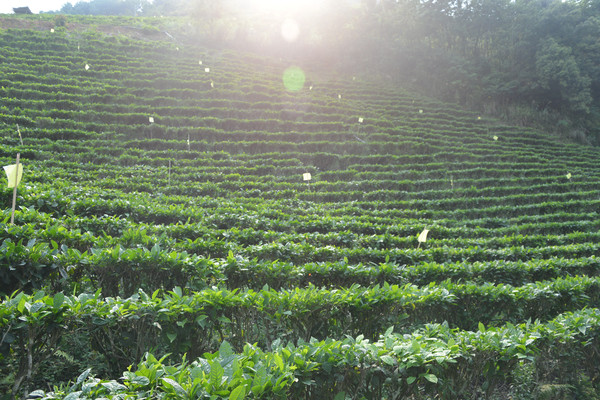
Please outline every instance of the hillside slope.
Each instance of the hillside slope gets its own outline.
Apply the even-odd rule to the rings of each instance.
[[[366,76],[348,76],[249,53],[85,31],[0,29],[0,156],[4,166],[13,163],[18,152],[25,170],[14,225],[9,224],[13,189],[3,188],[0,264],[1,289],[0,324],[2,388],[18,398],[35,389],[55,392],[54,399],[77,393],[82,398],[110,397],[123,393],[172,398],[314,398],[487,397],[558,391],[564,396],[596,390],[600,317],[598,311],[600,150],[558,141],[542,132],[512,127],[388,85],[385,81]],[[83,373],[73,386],[51,389],[51,385],[75,379],[90,366],[100,382]],[[286,90],[283,76],[295,65],[292,78],[299,86]],[[154,359],[170,352],[167,362]],[[164,375],[146,373],[154,367]],[[417,239],[426,228],[426,240]]]

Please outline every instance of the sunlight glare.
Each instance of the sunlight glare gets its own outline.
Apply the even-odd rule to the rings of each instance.
[[[266,12],[274,14],[279,14],[287,16],[290,14],[301,12],[309,12],[314,11],[322,5],[322,0],[250,0],[248,5],[258,12]]]
[[[246,0],[244,9],[248,12],[266,16],[280,25],[280,33],[284,40],[290,43],[296,41],[302,31],[301,21],[312,18],[323,9],[323,2],[320,0]]]
[[[281,33],[283,38],[288,42],[294,42],[298,38],[300,31],[299,27],[296,21],[290,18],[286,18],[283,23],[281,29]]]

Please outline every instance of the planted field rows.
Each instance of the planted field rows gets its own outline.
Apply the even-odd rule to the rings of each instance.
[[[0,391],[21,399],[32,393],[43,398],[244,398],[480,398],[518,395],[523,376],[535,377],[535,387],[568,385],[577,388],[600,378],[597,362],[600,334],[600,217],[600,150],[525,128],[508,126],[496,120],[399,89],[384,78],[360,72],[337,71],[284,59],[266,61],[259,55],[170,40],[141,40],[95,32],[88,31],[0,29],[0,162],[13,165],[18,152],[25,171],[18,192],[14,225],[10,223],[13,190],[0,181],[0,296]],[[298,91],[286,90],[281,77],[294,64],[302,69],[307,79]]]

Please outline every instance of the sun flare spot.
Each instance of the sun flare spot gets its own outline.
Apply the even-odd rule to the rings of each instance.
[[[302,89],[306,80],[305,75],[302,69],[296,66],[293,66],[286,69],[283,74],[283,83],[285,87],[288,91],[294,92],[298,91]]]
[[[298,38],[300,31],[298,24],[295,20],[290,18],[286,18],[282,24],[281,29],[281,33],[283,38],[288,42],[294,42]]]

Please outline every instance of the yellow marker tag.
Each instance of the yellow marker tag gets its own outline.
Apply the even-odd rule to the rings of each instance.
[[[477,119],[480,120],[481,120],[481,117],[479,115]]]
[[[309,90],[312,90],[313,88],[313,86],[309,86]]]
[[[85,66],[85,69],[86,71],[90,69],[90,67],[87,63]]]
[[[420,108],[419,113],[421,113],[422,115],[423,111],[422,108],[421,110]]]
[[[566,176],[566,178],[570,180],[572,176],[571,173],[567,173]]]
[[[203,63],[201,59],[199,62],[199,65],[202,65]]]
[[[418,242],[421,243],[425,243],[427,239],[427,235],[429,231],[428,229],[424,229],[420,234],[418,237]]]
[[[342,95],[340,94],[338,94],[338,99],[341,99],[342,97]]]
[[[16,173],[16,169],[17,165],[16,164],[12,164],[12,165],[5,166],[3,167],[7,175],[8,183],[8,188],[13,188],[16,186],[18,186],[22,178],[23,172],[23,165],[21,164],[18,165],[18,170]],[[15,179],[16,177],[16,181],[15,183]]]
[[[150,123],[154,123],[154,118],[153,117],[149,117],[149,121]]]
[[[493,136],[493,140],[496,141],[498,140],[498,136]]]
[[[211,88],[214,88],[214,83],[212,80],[210,83]]]
[[[311,173],[304,173],[303,176],[303,180],[306,181],[310,181],[311,179]]]
[[[362,123],[364,121],[362,117],[359,117],[358,120],[359,123]]]
[[[50,30],[51,33],[54,33],[54,29],[52,27]]]
[[[210,68],[206,67],[205,70],[206,73],[209,73],[210,72]]]

